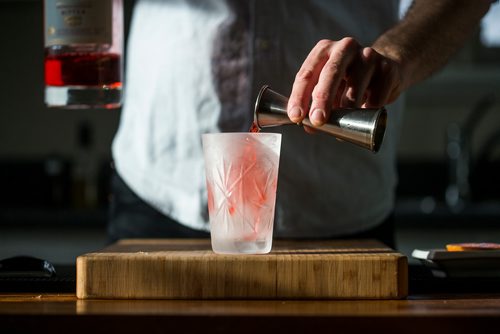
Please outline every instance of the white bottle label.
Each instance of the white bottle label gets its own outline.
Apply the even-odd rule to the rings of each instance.
[[[112,44],[112,0],[44,0],[45,26],[45,47],[57,45],[86,44]]]

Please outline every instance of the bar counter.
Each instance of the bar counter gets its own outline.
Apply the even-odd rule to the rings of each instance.
[[[318,333],[325,332],[350,333],[478,333],[481,328],[497,334],[500,329],[500,293],[490,294],[445,294],[411,295],[405,300],[215,300],[208,301],[190,300],[78,300],[73,293],[42,293],[1,293],[0,298],[0,321],[2,333],[37,333],[44,332],[101,333],[175,333]]]

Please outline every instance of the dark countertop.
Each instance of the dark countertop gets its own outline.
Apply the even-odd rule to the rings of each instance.
[[[357,333],[477,333],[486,328],[495,333],[500,324],[500,294],[447,294],[413,295],[404,300],[185,300],[77,300],[74,294],[33,294],[0,294],[0,321],[3,333],[56,333],[60,332],[83,333],[173,333],[177,332],[188,333],[314,333],[318,332]]]

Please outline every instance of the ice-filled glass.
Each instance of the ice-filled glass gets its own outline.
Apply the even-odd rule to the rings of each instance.
[[[205,164],[212,248],[215,253],[236,254],[261,254],[271,251],[280,152],[281,142],[281,134],[271,133],[217,133],[202,135]]]

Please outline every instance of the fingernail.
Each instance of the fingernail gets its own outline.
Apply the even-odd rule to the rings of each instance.
[[[296,106],[289,111],[289,116],[293,121],[293,119],[297,119],[302,117],[302,109],[300,107]]]
[[[326,118],[326,115],[324,110],[322,109],[316,109],[312,111],[311,120],[314,125],[315,124],[324,123]]]

